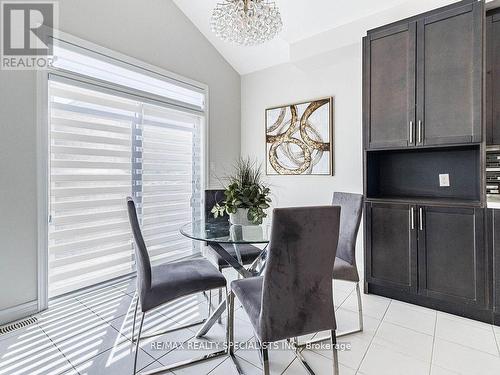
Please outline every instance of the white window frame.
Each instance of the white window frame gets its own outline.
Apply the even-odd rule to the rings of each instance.
[[[79,75],[58,70],[54,68],[36,72],[36,90],[37,162],[37,220],[38,242],[37,247],[38,257],[37,273],[38,290],[37,297],[38,311],[45,310],[48,306],[48,266],[49,194],[49,137],[48,88],[49,74],[56,74],[86,81],[85,77]],[[146,74],[148,73],[163,77],[168,80],[173,80],[196,87],[204,92],[205,100],[203,128],[201,133],[203,153],[202,190],[206,189],[209,183],[209,123],[210,119],[209,112],[209,90],[208,85],[179,75],[129,56],[84,40],[58,30],[55,42],[61,41],[98,54]],[[103,81],[102,85],[107,86]]]

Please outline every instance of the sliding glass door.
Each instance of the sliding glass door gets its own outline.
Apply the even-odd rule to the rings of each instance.
[[[153,263],[173,261],[193,254],[193,243],[180,235],[178,229],[181,224],[200,217],[203,174],[202,134],[204,122],[204,114],[146,99],[143,94],[137,95],[97,84],[54,74],[49,76],[49,154],[49,211],[49,298],[134,272],[133,244],[126,211],[125,197],[132,196],[136,201],[144,234]]]

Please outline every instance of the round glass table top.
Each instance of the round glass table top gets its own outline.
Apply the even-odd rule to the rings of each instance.
[[[269,242],[270,227],[267,224],[259,225],[244,226],[240,225],[233,225],[228,222],[206,222],[204,219],[183,225],[180,229],[181,234],[189,238],[200,241],[231,244],[264,244]]]

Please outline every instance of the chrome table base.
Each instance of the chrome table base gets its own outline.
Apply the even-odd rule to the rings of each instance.
[[[258,276],[263,269],[262,263],[265,262],[266,254],[265,248],[253,263],[252,263],[247,270],[242,264],[240,252],[237,245],[234,245],[237,258],[234,257],[230,254],[218,243],[210,243],[210,245],[215,252],[219,255],[244,278]],[[201,338],[206,334],[217,321],[219,321],[226,308],[226,301],[222,301],[196,334],[196,338]]]

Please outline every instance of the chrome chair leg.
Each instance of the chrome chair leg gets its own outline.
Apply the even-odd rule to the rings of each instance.
[[[135,337],[134,339],[135,331],[135,326],[137,313],[139,300],[139,296],[137,292],[136,291],[135,296],[136,300],[134,313],[133,317],[132,332],[132,347],[135,339]]]
[[[212,315],[211,314],[212,306],[212,290],[209,291],[208,304],[208,316]]]
[[[263,374],[266,375],[270,375],[269,356],[268,349],[264,347],[262,347],[261,350],[263,362]]]
[[[136,346],[134,360],[134,364],[133,375],[136,375],[137,363],[137,359],[139,350],[140,336],[142,331],[144,320],[146,314],[144,313],[143,313],[141,318],[138,335],[136,342]]]
[[[231,292],[226,294],[226,303],[228,308],[227,313],[227,327],[226,334],[227,348],[228,354],[235,369],[237,374],[242,375],[244,374],[235,356],[234,351],[234,344],[235,346],[234,339],[234,294]],[[227,287],[225,291],[227,292]]]
[[[222,288],[219,288],[218,293],[218,306],[222,301]],[[222,318],[220,317],[219,316],[218,323],[220,324],[222,322]],[[226,288],[227,290],[227,287]],[[226,294],[227,296],[227,293]]]
[[[358,304],[358,314],[359,328],[359,332],[363,331],[363,317],[362,304],[361,293],[360,289],[359,282],[356,283],[356,288]]]
[[[230,355],[234,354],[234,295],[231,291],[228,295],[227,328],[227,336],[228,350]]]
[[[221,287],[218,291],[218,307],[221,304],[222,300],[222,289]],[[221,324],[222,320],[222,319],[221,315],[218,319],[218,323]],[[219,271],[222,275],[223,273],[223,268],[221,267],[219,267]],[[227,300],[227,287],[226,285],[226,302]]]
[[[288,342],[291,342],[294,353],[294,354],[301,364],[310,375],[315,375],[314,371],[312,369],[304,357],[301,352],[302,350],[298,345],[298,339],[299,338],[295,337],[293,339]]]
[[[336,334],[335,330],[331,330],[331,342],[333,354],[333,375],[339,375],[339,371],[338,352],[336,346],[337,343],[336,338]]]
[[[358,305],[358,321],[359,327],[356,329],[344,332],[341,332],[336,335],[337,338],[364,331],[363,330],[363,315],[362,304],[361,293],[359,283],[358,281],[356,284],[357,301]],[[329,340],[329,337],[322,337],[310,340],[301,344],[296,345],[302,349],[308,345],[323,342]]]

